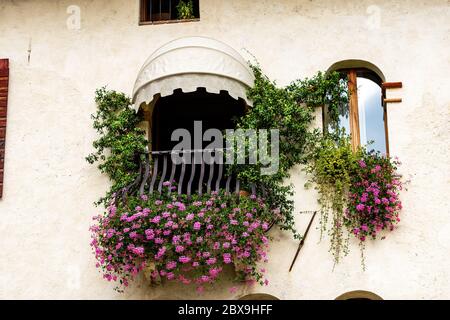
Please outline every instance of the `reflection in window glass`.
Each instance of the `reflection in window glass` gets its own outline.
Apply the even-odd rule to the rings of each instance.
[[[382,102],[382,95],[380,86],[373,81],[366,78],[358,77],[357,79],[358,93],[358,102],[359,120],[361,145],[366,145],[373,140],[373,143],[368,147],[371,150],[379,151],[384,154],[386,153],[384,119],[384,112]]]
[[[347,111],[347,114],[340,114],[339,117],[339,127],[345,129],[345,133],[350,134],[350,124],[349,115]],[[348,110],[348,105],[347,108]]]
[[[368,146],[369,150],[381,151],[382,155],[386,153],[386,143],[384,121],[384,111],[382,103],[382,92],[380,86],[375,82],[369,79],[362,77],[357,77],[359,125],[360,131],[360,141],[361,145]],[[347,105],[347,110],[341,110],[339,118],[339,127],[345,129],[346,134],[350,134],[349,106]],[[331,131],[331,126],[327,129]]]

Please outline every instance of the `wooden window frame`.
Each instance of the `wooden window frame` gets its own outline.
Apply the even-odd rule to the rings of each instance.
[[[200,0],[194,0],[194,6],[197,6],[197,10],[193,9],[198,12],[196,17],[192,19],[182,19],[172,18],[172,2],[176,2],[177,0],[159,0],[159,10],[154,12],[159,12],[159,16],[160,15],[159,19],[152,19],[153,11],[152,4],[152,0],[139,0],[139,25],[146,25],[165,24],[174,23],[193,22],[200,21]],[[169,18],[165,19],[162,17],[161,4],[164,1],[169,1]]]
[[[358,96],[357,89],[357,76],[356,69],[350,69],[347,75],[348,79],[347,84],[348,82],[349,102],[349,118],[350,126],[351,142],[353,151],[356,151],[360,144],[360,137],[359,114]]]
[[[6,130],[7,120],[8,91],[9,83],[9,59],[0,59],[0,199],[2,198],[3,194],[4,163],[5,155]]]
[[[338,71],[347,75],[347,80],[349,96],[349,123],[351,138],[352,149],[355,153],[361,145],[360,136],[359,109],[357,87],[358,86],[357,79],[359,77],[363,77],[372,80],[380,86],[381,94],[381,104],[383,108],[383,114],[385,137],[386,155],[389,155],[389,146],[388,123],[386,103],[385,99],[386,95],[386,92],[382,81],[376,73],[368,69],[362,68],[352,68],[348,69],[342,69]]]

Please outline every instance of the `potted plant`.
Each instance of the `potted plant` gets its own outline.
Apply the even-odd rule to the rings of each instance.
[[[186,1],[180,0],[177,6],[176,7],[178,14],[178,19],[183,20],[189,19],[193,19],[195,18],[194,13],[194,9],[193,2],[192,0]]]
[[[273,212],[263,199],[255,196],[238,199],[233,195],[217,192],[188,199],[179,199],[175,196],[168,196],[167,191],[172,185],[167,181],[161,194],[129,197],[127,205],[111,203],[106,213],[95,218],[96,223],[91,227],[92,235],[91,245],[97,259],[97,267],[101,269],[106,280],[118,283],[117,289],[121,290],[141,272],[155,284],[167,281],[175,281],[184,284],[194,284],[200,292],[204,285],[215,282],[225,266],[234,264],[237,278],[267,284],[263,269],[258,268],[259,262],[267,262],[267,251],[269,239],[266,233],[269,227]]]

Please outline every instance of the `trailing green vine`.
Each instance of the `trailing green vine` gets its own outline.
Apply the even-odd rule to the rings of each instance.
[[[330,135],[324,135],[312,145],[305,170],[310,178],[306,186],[313,184],[318,191],[321,208],[321,237],[326,230],[330,238],[330,251],[333,255],[335,263],[339,263],[342,257],[347,255],[350,235],[354,235],[359,241],[361,252],[361,263],[365,270],[365,260],[364,255],[365,243],[368,238],[377,239],[381,231],[393,231],[394,227],[400,220],[399,216],[402,206],[399,195],[402,188],[401,175],[397,172],[400,161],[374,151],[368,151],[366,147],[360,147],[356,152],[352,151],[350,139],[347,135],[342,134],[337,141]],[[384,239],[385,235],[379,238]]]
[[[266,176],[261,174],[261,164],[251,165],[236,165],[231,168],[244,181],[266,186],[269,191],[268,202],[282,211],[281,229],[292,230],[296,238],[300,237],[294,227],[293,204],[292,199],[293,187],[282,184],[290,175],[290,169],[297,164],[303,164],[309,179],[306,186],[314,185],[319,194],[321,239],[326,231],[330,238],[330,250],[337,264],[348,252],[349,238],[351,234],[356,236],[360,243],[363,269],[365,268],[363,251],[367,237],[375,239],[380,231],[394,229],[394,225],[399,221],[398,215],[402,205],[398,193],[402,189],[401,176],[397,173],[398,161],[374,152],[370,152],[364,147],[360,147],[356,153],[352,151],[350,136],[341,129],[339,123],[339,116],[348,116],[348,96],[347,85],[338,72],[326,73],[319,72],[314,77],[295,81],[285,88],[280,88],[263,73],[258,65],[252,65],[256,83],[248,92],[248,96],[254,103],[246,115],[237,121],[237,127],[245,129],[261,129],[278,128],[280,133],[279,154],[279,170],[275,175]],[[329,122],[324,130],[311,129],[311,124],[314,119],[314,110],[320,107],[325,108]]]
[[[337,141],[332,137],[327,135],[317,137],[310,147],[310,151],[307,164],[304,169],[308,175],[309,179],[305,186],[308,187],[314,185],[319,194],[318,202],[321,207],[320,223],[321,239],[327,230],[330,237],[330,250],[334,257],[335,262],[338,263],[342,255],[348,254],[348,238],[344,233],[344,214],[348,201],[348,192],[350,185],[352,174],[355,172],[356,162],[358,155],[353,153],[349,137],[341,135]],[[331,228],[328,226],[331,217]]]
[[[337,264],[348,251],[348,239],[352,234],[358,239],[362,249],[367,238],[376,239],[381,231],[394,229],[402,206],[398,196],[402,186],[397,169],[400,162],[361,147],[356,153],[351,150],[350,137],[339,130],[339,116],[347,114],[348,93],[346,84],[338,73],[318,73],[312,78],[294,81],[288,87],[280,88],[263,73],[259,65],[251,65],[256,80],[247,94],[253,105],[244,116],[236,120],[236,129],[279,129],[279,168],[273,175],[264,175],[262,169],[264,165],[258,157],[256,164],[232,164],[228,172],[237,176],[248,191],[253,183],[264,188],[267,192],[239,200],[233,195],[215,192],[196,198],[154,193],[150,195],[130,195],[127,203],[112,203],[112,196],[136,179],[146,146],[145,132],[137,127],[143,117],[130,108],[131,102],[126,95],[102,88],[96,91],[97,114],[93,115],[94,127],[100,136],[93,144],[95,151],[85,158],[90,164],[98,163],[98,168],[110,178],[112,186],[98,204],[104,204],[108,211],[94,218],[99,222],[92,227],[92,246],[107,281],[120,281],[124,286],[141,271],[150,270],[152,279],[156,281],[160,277],[181,282],[202,284],[214,282],[225,264],[244,262],[242,273],[244,279],[267,284],[257,263],[267,260],[265,251],[269,238],[264,235],[273,220],[284,230],[292,231],[295,238],[302,238],[295,228],[293,194],[293,186],[285,184],[294,165],[302,165],[309,177],[308,185],[313,185],[318,190],[321,219],[321,236],[326,232],[330,235],[330,249]],[[311,128],[318,107],[325,107],[331,121],[325,131]],[[162,183],[167,190],[174,190],[173,181],[166,181]],[[195,278],[187,278],[192,267],[199,272]],[[234,148],[250,148],[248,139],[243,145],[235,145]]]
[[[343,107],[347,103],[346,86],[341,82],[339,73],[332,73],[326,74],[321,72],[309,79],[295,81],[285,88],[280,88],[263,73],[259,65],[251,65],[255,78],[254,86],[249,90],[247,94],[253,105],[244,116],[238,119],[236,125],[237,129],[268,129],[275,128],[279,130],[279,168],[277,173],[273,175],[264,175],[260,173],[262,165],[259,161],[256,165],[235,165],[231,167],[231,171],[237,174],[242,181],[264,186],[269,191],[268,202],[282,211],[283,220],[280,224],[282,229],[293,231],[296,238],[300,237],[294,227],[293,186],[283,184],[290,176],[290,171],[296,164],[303,164],[307,162],[305,156],[311,148],[311,144],[318,139],[320,131],[316,130],[311,131],[311,124],[314,119],[315,108],[327,105],[332,115],[333,127],[337,127],[336,122]]]
[[[301,80],[297,80],[287,87],[287,90],[293,94],[296,101],[313,109],[325,107],[330,120],[328,125],[331,132],[339,132],[339,116],[348,116],[348,95],[347,84],[342,78],[341,74],[337,72],[324,73],[319,71],[314,77]]]
[[[141,116],[134,111],[131,107],[131,100],[124,94],[109,90],[103,87],[95,92],[95,99],[98,109],[96,113],[92,115],[93,122],[93,126],[100,136],[100,137],[92,143],[96,151],[88,155],[85,159],[91,164],[98,162],[98,169],[103,173],[107,175],[112,182],[112,186],[105,196],[100,199],[96,204],[107,204],[110,199],[112,194],[123,188],[136,178],[138,171],[140,160],[140,156],[144,151],[148,143],[145,138],[145,131],[137,127],[142,120]]]

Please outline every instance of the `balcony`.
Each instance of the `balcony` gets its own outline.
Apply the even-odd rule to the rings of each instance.
[[[145,160],[141,162],[138,175],[134,181],[120,192],[116,194],[115,203],[122,201],[126,205],[128,196],[133,195],[150,195],[163,192],[163,184],[166,180],[171,182],[177,187],[169,191],[169,195],[173,193],[179,196],[187,196],[188,200],[194,194],[202,195],[209,194],[214,191],[218,192],[223,191],[227,194],[236,194],[237,196],[250,195],[260,195],[264,196],[268,194],[263,186],[258,187],[254,184],[249,184],[249,190],[243,190],[241,181],[234,176],[227,174],[226,164],[220,163],[207,164],[203,159],[206,152],[213,156],[218,153],[224,153],[225,149],[204,149],[200,150],[185,150],[155,151],[147,152],[143,155]],[[174,161],[173,155],[178,155],[181,161]]]

